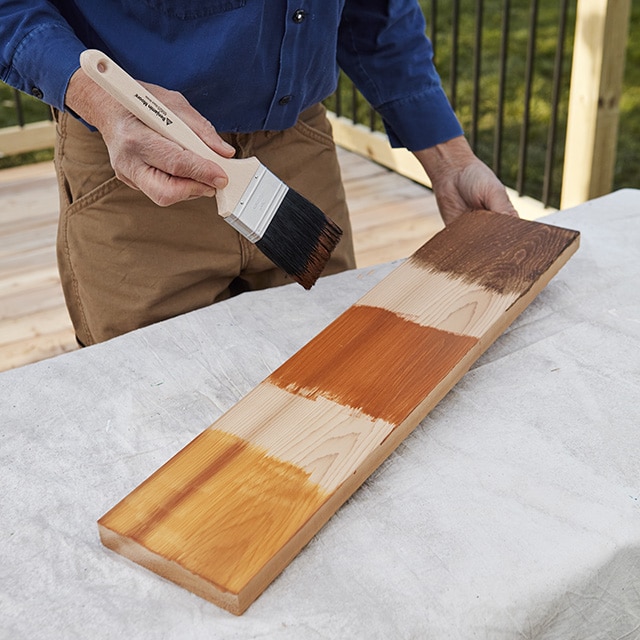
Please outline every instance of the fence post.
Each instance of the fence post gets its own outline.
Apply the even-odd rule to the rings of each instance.
[[[611,191],[615,166],[619,115],[619,104],[622,88],[631,0],[578,0],[571,78],[561,200],[561,208],[571,207]]]

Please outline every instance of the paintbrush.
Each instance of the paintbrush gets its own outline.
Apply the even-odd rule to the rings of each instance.
[[[95,50],[85,50],[80,57],[81,67],[88,76],[140,120],[158,133],[182,147],[217,163],[229,177],[228,187],[216,191],[218,211],[225,221],[254,244],[275,264],[291,276],[306,289],[310,289],[320,275],[342,234],[342,230],[318,208],[280,180],[254,157],[237,160],[225,158],[215,153],[173,112],[102,52]]]

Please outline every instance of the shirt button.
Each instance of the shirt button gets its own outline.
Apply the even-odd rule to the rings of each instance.
[[[34,97],[38,99],[43,99],[44,95],[41,89],[35,86],[31,88],[31,93]]]
[[[293,14],[292,18],[294,22],[299,24],[305,20],[307,14],[306,11],[305,11],[301,9],[297,9]]]
[[[286,95],[279,99],[279,104],[283,106],[288,104],[290,103],[292,99],[292,95]]]

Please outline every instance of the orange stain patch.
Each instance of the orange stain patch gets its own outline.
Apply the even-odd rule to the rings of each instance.
[[[269,456],[265,451],[235,436],[209,428],[105,515],[98,523],[120,536],[134,540],[154,554],[174,563],[205,580],[220,591],[238,594],[291,538],[295,535],[329,496],[308,479],[309,474],[294,465]]]
[[[442,380],[478,342],[477,338],[460,335],[416,324],[382,308],[355,305],[349,309],[272,374],[267,380],[280,388],[312,399],[321,396],[396,425],[400,425],[424,398],[428,396]]]

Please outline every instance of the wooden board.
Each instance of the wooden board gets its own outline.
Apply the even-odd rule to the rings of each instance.
[[[390,454],[549,281],[578,247],[578,232],[487,212],[474,212],[445,228],[98,521],[104,545],[238,615],[243,612],[371,473]]]

